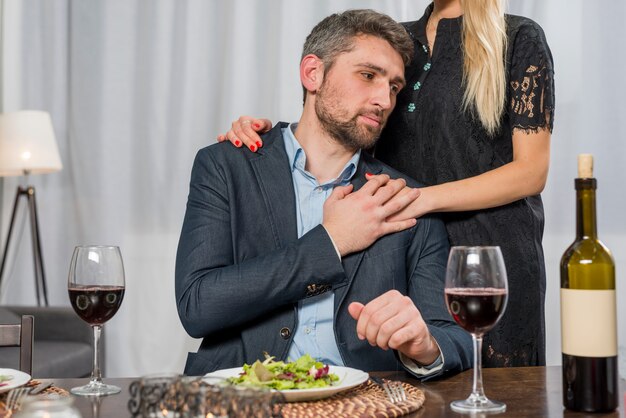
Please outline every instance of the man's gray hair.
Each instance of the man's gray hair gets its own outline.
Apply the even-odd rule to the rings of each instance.
[[[354,38],[360,35],[369,35],[380,38],[388,42],[401,56],[405,66],[409,66],[414,54],[414,44],[404,27],[387,15],[368,9],[354,9],[330,15],[317,24],[307,37],[303,47],[302,58],[310,54],[314,54],[323,61],[325,74],[331,67],[339,54],[351,51],[354,47]]]

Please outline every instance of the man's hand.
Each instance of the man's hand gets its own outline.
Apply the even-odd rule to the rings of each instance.
[[[352,185],[336,187],[324,204],[323,225],[335,244],[341,256],[365,249],[379,238],[390,233],[398,232],[414,226],[417,221],[413,218],[400,220],[388,221],[387,218],[405,208],[419,196],[419,190],[406,187],[406,182],[402,179],[391,180],[387,175],[372,176],[364,186],[356,192],[352,193]]]
[[[351,303],[348,308],[350,315],[357,321],[356,332],[360,340],[366,339],[372,346],[377,346],[385,350],[390,348],[396,350],[423,365],[428,365],[434,362],[440,354],[439,348],[422,317],[420,312],[409,297],[395,290],[390,290],[365,305],[358,302]]]

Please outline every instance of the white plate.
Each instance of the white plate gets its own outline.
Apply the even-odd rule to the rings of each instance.
[[[330,365],[329,368],[329,373],[334,373],[338,375],[339,380],[335,385],[323,388],[299,389],[285,390],[280,392],[284,395],[287,402],[294,402],[315,400],[325,398],[337,393],[344,391],[357,386],[368,380],[369,376],[367,373],[360,370],[347,367],[335,366]],[[242,371],[242,367],[219,370],[205,375],[205,377],[229,378],[238,376]]]
[[[13,376],[13,379],[3,382],[7,384],[0,387],[0,394],[14,388],[21,386],[27,383],[31,378],[31,376],[23,372],[17,370],[11,369],[6,369],[0,368],[0,375],[6,375]]]

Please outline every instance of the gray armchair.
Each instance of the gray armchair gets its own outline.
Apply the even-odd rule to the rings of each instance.
[[[2,306],[1,306],[0,307],[0,323],[7,324],[20,323],[21,315],[34,315],[33,378],[66,377],[88,377],[91,373],[93,357],[93,336],[91,327],[79,318],[71,308],[59,307]],[[0,368],[17,368],[19,364],[19,349],[15,347],[1,347],[0,352]],[[102,361],[101,368],[105,368]]]

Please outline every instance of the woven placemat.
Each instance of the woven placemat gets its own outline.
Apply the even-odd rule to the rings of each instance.
[[[37,395],[48,395],[55,394],[61,396],[69,396],[69,392],[66,390],[53,385],[45,389],[40,393]],[[38,386],[42,382],[35,379],[31,379],[25,386],[30,387]]]
[[[348,391],[340,393],[328,398],[316,401],[291,403],[283,404],[282,413],[284,418],[307,418],[311,417],[348,418],[378,418],[399,417],[416,411],[424,404],[425,396],[421,390],[407,383],[402,383],[407,395],[407,401],[400,404],[394,404],[389,401],[385,392],[381,387],[368,380],[367,382]]]
[[[50,395],[69,396],[69,392],[63,389],[53,385],[43,390],[40,394],[36,396],[46,395]],[[0,394],[0,418],[7,418],[12,416],[12,411],[7,411],[5,408],[5,402],[9,392],[5,392]],[[41,382],[32,378],[25,386],[30,387],[38,386]]]

